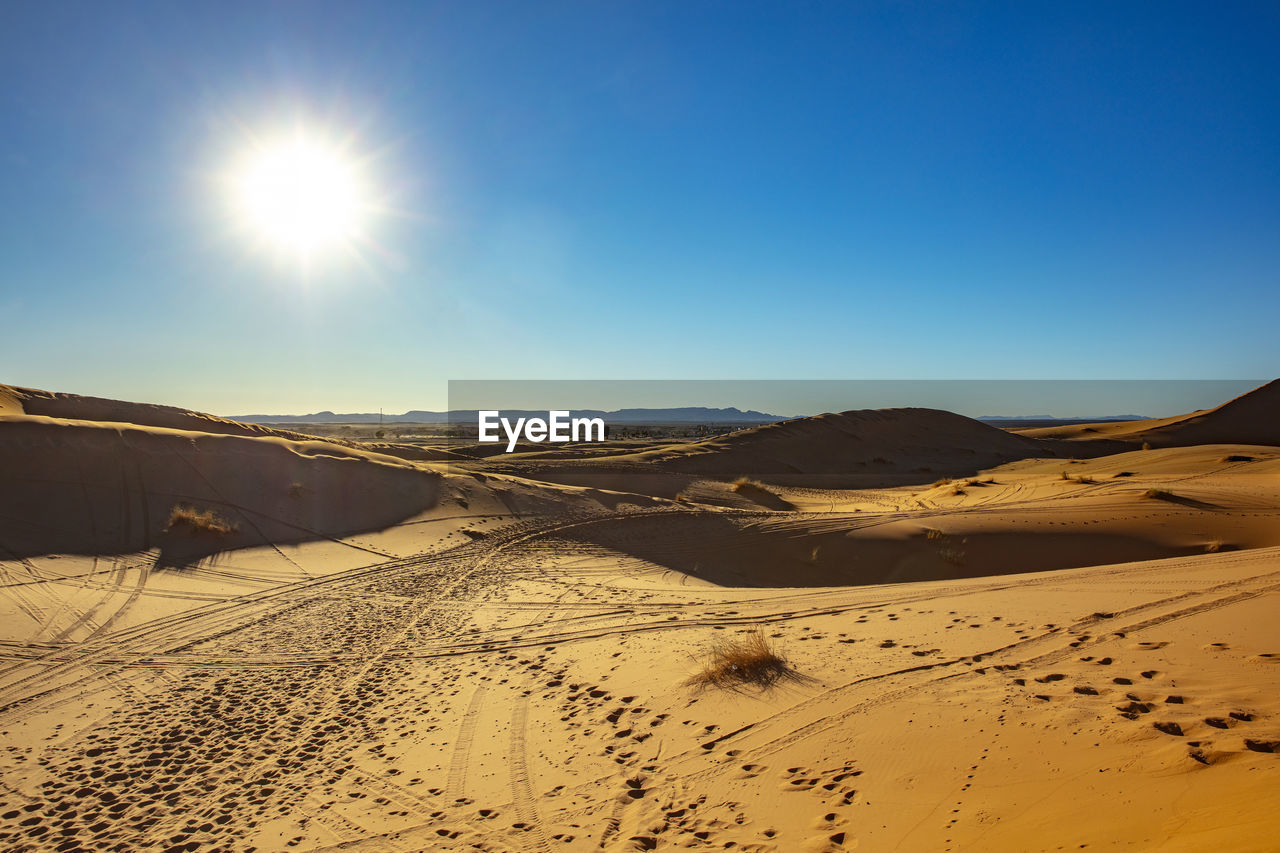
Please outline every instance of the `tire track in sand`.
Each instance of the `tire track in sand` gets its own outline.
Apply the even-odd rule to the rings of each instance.
[[[457,739],[455,743],[446,785],[446,791],[458,798],[466,797],[465,785],[470,762],[470,754],[481,708],[488,690],[486,685],[480,684],[475,689],[464,715]]]

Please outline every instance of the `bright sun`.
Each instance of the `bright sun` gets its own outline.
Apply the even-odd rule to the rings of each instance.
[[[239,224],[248,235],[287,257],[308,264],[318,256],[343,249],[353,249],[360,239],[370,205],[369,192],[356,161],[339,148],[317,137],[298,132],[266,144],[256,145],[242,160],[232,175],[233,203]]]

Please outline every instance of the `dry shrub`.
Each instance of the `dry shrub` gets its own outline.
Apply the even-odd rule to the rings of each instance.
[[[1143,493],[1143,497],[1149,499],[1170,500],[1174,498],[1174,494],[1168,490],[1157,488],[1152,488]]]
[[[1220,461],[1224,463],[1241,462],[1250,462],[1255,460],[1255,457],[1239,454],[1231,454],[1223,457]]]
[[[708,652],[709,660],[702,671],[686,680],[685,685],[703,689],[711,687],[740,692],[749,688],[767,690],[783,682],[804,682],[806,678],[794,670],[785,659],[771,646],[762,629],[758,628],[742,637],[720,638],[714,642]]]
[[[179,504],[173,507],[164,532],[179,532],[189,536],[224,536],[235,532],[236,527],[223,519],[212,510],[198,510],[193,507]]]
[[[964,546],[967,542],[967,537],[959,537],[934,528],[925,528],[926,539],[935,544],[938,556],[947,562],[955,566],[963,566],[965,555]]]
[[[740,476],[732,482],[732,491],[746,494],[759,493],[770,495],[774,494],[765,485],[757,481],[748,478],[744,476]]]

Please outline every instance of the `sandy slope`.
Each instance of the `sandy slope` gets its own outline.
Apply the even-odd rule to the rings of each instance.
[[[1137,451],[1083,461],[1001,458],[966,479],[855,490],[769,484],[766,497],[734,490],[727,475],[678,470],[682,500],[518,477],[519,463],[483,469],[433,468],[334,445],[105,424],[12,413],[0,418],[0,544],[10,551],[0,562],[0,845],[7,849],[376,850],[841,850],[1274,849],[1280,788],[1280,449],[1236,444]],[[247,538],[211,556],[166,563],[156,527],[118,521],[127,505],[161,516],[177,495],[267,528],[269,544]],[[762,627],[803,679],[768,693],[688,688],[711,642]],[[314,498],[288,487],[315,476]]]
[[[1081,442],[1120,441],[1161,447],[1229,443],[1280,445],[1280,380],[1275,380],[1212,409],[1159,419],[1088,424],[1020,430],[1015,431],[1023,436],[1042,439],[1061,439]]]
[[[395,460],[316,441],[298,442],[269,436],[260,438],[45,417],[0,415],[0,462],[8,487],[0,495],[5,531],[0,553],[17,557],[60,552],[95,554],[129,553],[156,546],[181,558],[184,551],[195,556],[252,544],[285,543],[386,527],[434,504],[439,494],[439,477]],[[212,512],[236,529],[208,536],[166,532],[172,510],[179,505]]]
[[[235,421],[209,414],[169,406],[122,401],[4,385],[0,385],[0,416],[23,414],[63,419],[118,423],[221,434],[261,437],[271,436],[304,441],[313,438],[303,434]],[[330,440],[339,445],[345,442]]]

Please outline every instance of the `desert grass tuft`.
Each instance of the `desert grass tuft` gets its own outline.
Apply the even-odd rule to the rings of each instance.
[[[773,495],[774,493],[762,483],[748,478],[744,476],[740,476],[732,482],[732,491],[745,494],[758,493]]]
[[[709,659],[702,670],[685,681],[685,685],[701,689],[712,687],[738,692],[750,689],[767,690],[785,682],[804,682],[808,679],[793,669],[787,661],[771,644],[761,629],[757,628],[744,636],[719,639],[713,643],[708,652]]]
[[[180,504],[173,507],[165,529],[166,532],[179,532],[189,536],[224,536],[235,532],[236,527],[219,516],[212,510],[198,510],[190,506]]]
[[[1176,496],[1168,490],[1157,488],[1152,488],[1143,493],[1143,497],[1148,499],[1171,500]]]
[[[964,566],[965,551],[963,546],[967,543],[967,537],[956,536],[935,528],[925,528],[926,539],[933,543],[939,556],[945,561],[955,566]]]

